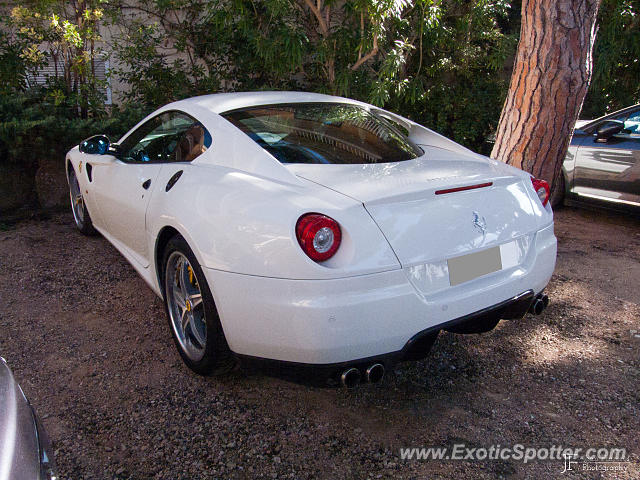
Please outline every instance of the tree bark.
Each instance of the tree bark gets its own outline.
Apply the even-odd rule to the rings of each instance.
[[[547,180],[553,187],[559,177],[574,126],[579,114],[590,82],[592,70],[592,50],[596,34],[596,19],[600,0],[523,0],[521,33],[509,90],[501,115],[491,156],[527,171],[540,178]]]

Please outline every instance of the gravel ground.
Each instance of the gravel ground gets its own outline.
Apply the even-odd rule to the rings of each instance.
[[[73,229],[71,215],[59,215],[45,221],[22,223],[0,231],[0,355],[5,356],[52,438],[62,479],[359,478],[506,478],[511,479],[570,478],[640,478],[639,446],[640,416],[640,220],[631,216],[565,208],[555,215],[559,249],[557,270],[548,288],[551,304],[543,316],[503,322],[491,333],[470,336],[441,334],[428,360],[401,365],[380,384],[348,390],[312,387],[242,370],[224,378],[202,378],[191,373],[182,364],[171,339],[161,303],[112,246],[100,237],[85,238]],[[634,453],[625,473],[577,472],[562,474],[562,462],[472,461],[401,461],[400,447],[451,446],[457,442],[476,448],[520,443],[529,446],[620,446]]]

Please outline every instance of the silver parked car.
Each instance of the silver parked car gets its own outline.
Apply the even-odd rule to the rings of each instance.
[[[563,165],[563,188],[557,189],[569,200],[587,201],[592,200],[603,202],[613,206],[629,206],[640,207],[640,103],[594,120],[582,120],[577,122],[566,159]],[[560,203],[563,199],[560,194],[554,203]]]
[[[12,374],[4,359],[0,356],[0,480],[52,480],[56,478],[54,464],[49,440],[34,411]]]

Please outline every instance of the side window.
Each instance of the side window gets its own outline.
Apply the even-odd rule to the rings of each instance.
[[[628,115],[628,116],[624,121],[624,133],[630,134],[633,137],[640,138],[640,110],[638,110]]]
[[[598,124],[591,129],[591,133],[595,132],[601,127],[606,126],[609,124],[623,124],[623,130],[615,137],[640,138],[640,109],[632,112],[627,112],[623,114],[612,117]]]
[[[163,113],[146,122],[124,140],[120,146],[119,158],[125,162],[134,163],[151,163],[190,162],[206,151],[210,147],[212,142],[210,134],[202,124],[184,113],[171,111]]]

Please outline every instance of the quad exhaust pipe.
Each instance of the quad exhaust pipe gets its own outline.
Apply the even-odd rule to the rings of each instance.
[[[352,367],[345,370],[341,375],[340,379],[343,386],[348,388],[352,388],[356,386],[361,382],[362,376],[360,370],[354,367]],[[369,383],[378,383],[384,378],[385,368],[381,363],[375,363],[368,367],[364,373],[365,380]]]
[[[549,299],[547,295],[541,293],[536,296],[529,309],[529,312],[536,315],[540,315],[547,307],[549,303]]]
[[[354,367],[350,367],[343,371],[340,377],[341,384],[347,388],[352,388],[358,385],[361,381],[363,376],[360,370]],[[369,383],[375,383],[379,382],[383,379],[385,372],[385,367],[380,363],[374,363],[367,368],[364,372],[364,378]],[[535,298],[529,308],[529,312],[535,315],[540,315],[549,306],[549,297],[545,294],[539,293]]]
[[[367,368],[366,372],[366,376],[367,382],[372,383],[376,383],[382,380],[383,376],[384,378],[385,369],[383,365],[379,363],[376,363]]]
[[[356,386],[360,383],[361,375],[360,371],[356,368],[349,368],[344,371],[341,376],[341,382],[344,387],[348,388],[352,388]]]

